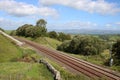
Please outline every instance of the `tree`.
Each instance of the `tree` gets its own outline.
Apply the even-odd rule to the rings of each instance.
[[[71,35],[70,34],[66,34],[66,40],[71,40]]]
[[[47,31],[46,27],[46,23],[47,23],[45,20],[41,19],[37,21],[36,26],[30,25],[32,24],[27,24],[23,25],[16,30],[16,35],[21,36],[30,37],[34,38],[44,36],[46,36]]]
[[[46,26],[47,22],[43,19],[41,19],[36,22],[36,27],[41,27],[38,29],[42,29],[40,30],[41,36],[46,36],[46,32],[47,32]]]
[[[37,21],[36,24],[37,27],[46,27],[47,22],[43,19],[41,19]]]
[[[114,44],[113,45],[112,49],[112,53],[114,60],[114,61],[116,65],[120,65],[120,40],[119,40]]]
[[[64,32],[60,32],[58,38],[59,42],[60,41],[70,40],[71,38],[72,37],[68,34],[62,33]]]
[[[25,29],[29,27],[34,25],[29,24],[25,24],[23,25],[16,30],[16,35],[21,36],[25,36],[26,31],[27,30]]]
[[[64,41],[62,44],[57,47],[57,50],[68,52],[69,52],[69,49],[68,48],[70,44],[70,41]]]
[[[64,41],[66,36],[63,32],[60,32],[58,38],[59,41]]]
[[[72,53],[76,54],[89,55],[94,55],[99,54],[105,49],[107,49],[103,46],[107,46],[105,44],[105,42],[98,38],[90,36],[75,36],[72,40],[66,43],[67,42],[63,42],[59,47],[58,45],[58,50],[62,50],[63,51]]]
[[[54,31],[52,31],[48,33],[49,37],[52,38],[57,39],[58,38],[58,34]]]
[[[34,27],[32,26],[30,26],[26,28],[25,33],[25,37],[32,37],[32,38],[36,36],[34,34],[35,30],[34,32]]]
[[[45,36],[47,31],[46,30],[44,27],[35,27],[34,29],[35,33],[34,31],[35,37],[38,37]]]

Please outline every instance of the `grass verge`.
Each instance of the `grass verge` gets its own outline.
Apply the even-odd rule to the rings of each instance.
[[[34,62],[33,58],[38,60],[42,57],[39,55],[33,50],[27,47],[19,47],[14,44],[14,42],[13,42],[7,38],[0,34],[0,80],[53,80],[53,76],[49,71],[45,65],[37,63],[34,63]]]
[[[18,57],[21,56],[21,50],[18,46],[14,45],[12,41],[0,34],[0,62],[5,62],[10,61],[16,58],[20,58]]]
[[[31,64],[32,63],[17,62],[9,62],[5,63],[1,63],[0,66],[0,80],[9,80],[7,79],[12,80],[18,80],[19,77],[19,80],[53,80],[52,74],[49,72],[47,68],[45,68],[46,66],[42,64],[35,63]]]
[[[91,62],[91,63],[103,66],[105,66],[105,62],[110,58],[109,51],[110,50],[105,50],[104,52],[99,55],[92,55],[86,56],[82,55],[78,55],[67,53],[70,54],[70,55],[75,57],[81,59],[82,59],[86,61]]]
[[[72,73],[67,70],[57,63],[53,61],[46,58],[44,59],[47,60],[50,64],[54,65],[52,66],[55,67],[59,72],[60,70],[60,72],[62,79],[63,80],[91,80],[91,79],[82,74],[78,75]]]

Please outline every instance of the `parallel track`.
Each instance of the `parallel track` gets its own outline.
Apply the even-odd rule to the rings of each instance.
[[[71,56],[67,55],[55,50],[49,49],[45,47],[42,46],[30,41],[23,39],[16,38],[19,40],[26,43],[27,44],[28,44],[33,47],[37,49],[47,55],[48,55],[61,62],[75,70],[76,70],[92,78],[101,78],[105,77],[109,80],[120,80],[120,75],[115,73],[116,72],[103,68],[98,66],[82,60],[75,58]]]

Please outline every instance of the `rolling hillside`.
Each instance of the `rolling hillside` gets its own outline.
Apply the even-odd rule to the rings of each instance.
[[[0,62],[12,61],[13,60],[16,58],[19,58],[20,54],[21,56],[21,52],[20,48],[17,48],[19,47],[15,46],[13,42],[12,42],[8,39],[2,35],[0,33]]]
[[[21,46],[21,48],[15,45],[12,41],[0,34],[0,80],[19,80],[17,79],[22,80],[46,80],[50,79],[48,80],[53,80],[53,77],[51,73],[47,68],[45,65],[37,63],[34,63],[34,62],[31,57],[33,57],[37,59],[40,59],[41,56],[37,54],[36,53],[36,52],[26,47],[24,49],[24,47],[22,48]],[[28,61],[30,62],[25,62]]]
[[[31,38],[26,38],[30,40],[38,43],[46,46],[50,48],[55,48],[56,49],[58,45],[59,45],[63,42],[61,42],[55,39],[47,37],[39,37],[35,39]]]

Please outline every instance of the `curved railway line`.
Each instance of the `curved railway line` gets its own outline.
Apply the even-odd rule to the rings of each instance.
[[[23,39],[17,38],[19,40],[26,43],[27,44],[28,44],[33,47],[39,50],[45,54],[48,55],[53,58],[63,63],[73,69],[79,71],[79,72],[84,74],[88,76],[88,77],[95,78],[107,78],[107,80],[120,80],[120,74],[115,72],[116,71],[109,70],[96,65],[90,63],[76,58],[71,56],[58,51],[47,48],[43,46],[37,44],[33,42]]]

